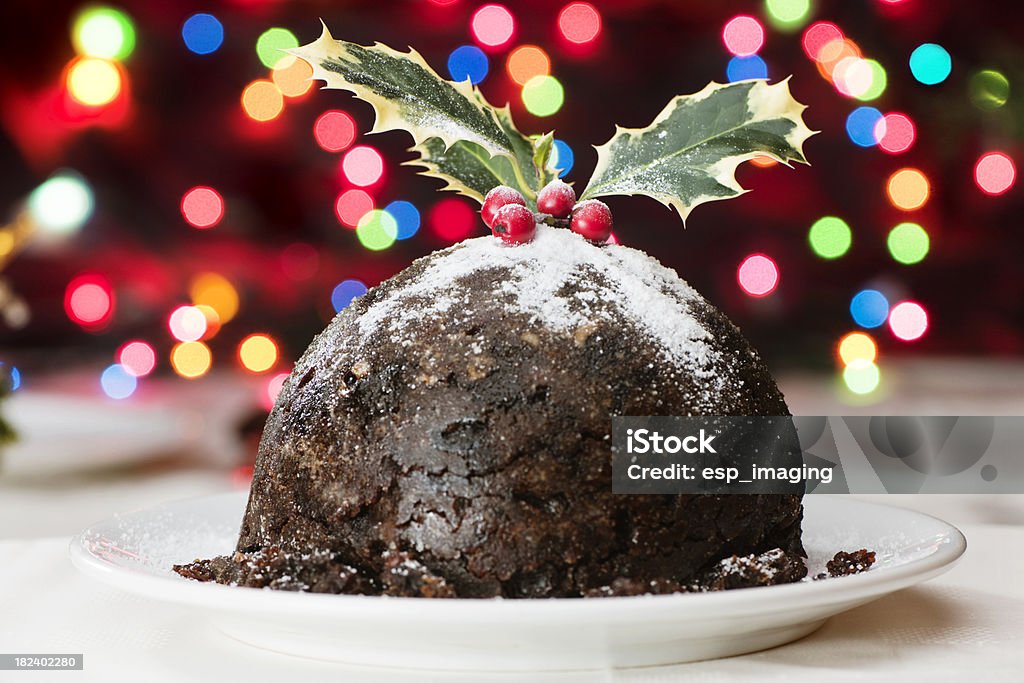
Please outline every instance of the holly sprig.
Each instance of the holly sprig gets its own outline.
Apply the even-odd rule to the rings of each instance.
[[[499,185],[518,189],[530,208],[535,210],[538,192],[557,176],[548,164],[554,135],[526,136],[515,125],[508,106],[494,107],[469,81],[455,82],[441,78],[414,49],[404,53],[379,43],[366,47],[333,38],[326,27],[315,42],[290,51],[311,65],[314,79],[326,81],[326,87],[347,90],[371,105],[377,115],[371,133],[402,129],[413,136],[415,159],[407,162],[425,175],[446,181],[444,188],[483,202],[488,192]],[[813,133],[801,119],[805,106],[793,99],[787,80],[774,84],[759,79],[726,84],[712,83],[696,94],[675,96],[648,127],[634,129],[618,127],[609,141],[596,147],[598,158],[594,173],[580,197],[581,201],[609,195],[647,195],[676,210],[684,220],[698,204],[737,196],[745,191],[734,176],[739,163],[764,155],[784,164],[807,163],[801,147]]]

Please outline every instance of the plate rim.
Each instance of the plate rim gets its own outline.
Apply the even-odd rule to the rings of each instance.
[[[496,619],[530,622],[540,619],[573,619],[614,610],[616,619],[677,620],[680,606],[688,606],[713,618],[748,614],[768,605],[777,611],[788,611],[783,601],[790,596],[790,610],[801,610],[811,603],[822,606],[868,600],[922,582],[949,570],[963,557],[968,541],[959,528],[933,515],[898,506],[849,498],[844,495],[819,494],[803,499],[855,507],[884,508],[909,517],[923,518],[942,526],[946,541],[933,553],[897,566],[834,579],[702,593],[678,593],[662,595],[610,596],[590,599],[572,598],[514,599],[491,598],[429,599],[409,597],[320,594],[240,587],[192,581],[171,575],[160,575],[118,566],[89,551],[86,543],[102,528],[141,516],[218,498],[241,498],[249,492],[234,491],[173,500],[115,515],[95,523],[72,537],[69,543],[70,561],[80,572],[119,590],[168,603],[183,604],[221,611],[256,613],[285,612],[314,616],[376,616],[386,618],[401,614],[403,618],[432,623],[442,617],[488,621]]]

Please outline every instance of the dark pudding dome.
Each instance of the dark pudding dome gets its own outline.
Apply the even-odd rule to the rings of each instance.
[[[736,327],[673,272],[642,252],[618,245],[597,246],[568,230],[540,225],[533,242],[511,247],[490,236],[472,239],[425,257],[353,302],[314,340],[289,377],[266,424],[235,554],[174,568],[188,578],[286,590],[404,596],[542,598],[677,592],[790,582],[804,577],[800,495],[614,495],[611,480],[611,415],[790,415],[776,382]]]

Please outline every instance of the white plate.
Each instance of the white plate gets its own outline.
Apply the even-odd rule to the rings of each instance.
[[[835,579],[703,594],[575,599],[519,600],[427,599],[305,594],[198,583],[173,575],[169,565],[225,553],[234,548],[246,498],[243,492],[180,501],[121,516],[93,526],[71,541],[71,559],[80,570],[118,588],[154,599],[184,604],[205,615],[226,634],[257,647],[302,656],[363,665],[454,670],[526,671],[595,669],[658,665],[741,654],[781,645],[811,633],[830,616],[930,578],[948,569],[967,547],[963,535],[949,524],[916,512],[838,497],[810,496],[805,499],[804,539],[812,575],[838,550],[875,549],[879,561],[868,573]]]
[[[4,475],[43,477],[61,473],[135,464],[182,449],[190,443],[183,428],[181,416],[162,407],[137,406],[99,397],[85,397],[22,390],[12,395],[3,405],[3,413],[16,432],[17,439],[2,449],[0,470]]]

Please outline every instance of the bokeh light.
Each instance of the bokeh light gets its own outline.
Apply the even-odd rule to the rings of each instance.
[[[900,263],[909,265],[918,263],[924,259],[928,253],[930,245],[929,235],[918,223],[904,222],[892,228],[887,237],[887,247],[893,259]]]
[[[108,280],[100,275],[92,274],[83,274],[70,281],[65,290],[64,305],[66,314],[74,322],[88,329],[102,327],[112,319],[115,306],[115,299],[113,290]]]
[[[240,344],[238,348],[238,357],[243,367],[247,370],[254,373],[263,373],[273,368],[277,364],[279,354],[277,345],[271,337],[265,334],[258,333],[247,336]]]
[[[922,337],[928,329],[929,323],[927,312],[920,304],[912,301],[904,301],[893,307],[889,317],[889,325],[892,332],[898,339],[905,341],[913,341]]]
[[[303,60],[293,60],[289,65],[280,65],[273,70],[271,75],[272,81],[285,97],[298,97],[309,91],[313,84],[312,79],[312,69],[308,63]]]
[[[765,0],[765,10],[770,23],[775,27],[784,31],[793,30],[803,25],[809,17],[812,7],[811,0]]]
[[[490,4],[480,7],[473,15],[471,21],[471,31],[476,41],[485,46],[497,48],[505,45],[510,41],[515,31],[515,21],[513,15],[506,7],[496,4]]]
[[[881,112],[876,107],[862,106],[853,110],[847,117],[845,126],[848,136],[853,143],[861,147],[871,147],[877,144],[876,130],[878,125],[883,119]]]
[[[68,69],[66,80],[68,91],[72,98],[81,104],[92,107],[99,107],[111,103],[120,94],[122,87],[122,76],[117,66],[112,62],[103,59],[91,57],[83,57],[75,60]]]
[[[208,340],[216,336],[222,327],[220,318],[216,310],[211,306],[204,304],[199,304],[195,306],[204,316],[206,320],[206,329],[200,340],[204,341]]]
[[[564,89],[559,80],[552,76],[535,76],[523,86],[521,97],[524,105],[531,114],[540,117],[550,116],[558,112],[564,103]]]
[[[290,373],[286,372],[282,372],[271,377],[267,384],[265,396],[266,400],[264,406],[267,410],[271,410],[274,406]]]
[[[873,67],[869,60],[854,56],[849,56],[838,61],[835,65],[832,72],[833,81],[837,91],[846,96],[861,99],[872,99],[865,96],[873,89],[875,74]]]
[[[850,303],[850,313],[855,323],[861,327],[871,329],[881,326],[886,320],[889,314],[889,303],[886,297],[879,291],[872,289],[864,289],[855,294]]]
[[[206,334],[208,323],[206,316],[197,306],[185,305],[177,307],[170,315],[168,321],[168,328],[175,339],[182,342],[190,342],[199,340]]]
[[[876,124],[873,134],[880,148],[887,153],[894,154],[903,153],[912,147],[916,139],[916,129],[914,123],[906,114],[895,112],[884,115]]]
[[[995,70],[988,69],[978,71],[971,76],[969,83],[969,89],[970,97],[975,106],[982,110],[989,111],[995,110],[1005,105],[1010,95],[1010,83],[1006,76]]]
[[[420,213],[416,206],[410,202],[403,200],[397,200],[389,203],[384,210],[396,221],[396,240],[404,240],[413,237],[419,230],[421,222],[421,218]]]
[[[198,186],[190,189],[182,197],[180,208],[183,217],[189,224],[197,228],[204,229],[214,227],[224,217],[225,207],[223,199],[219,193],[211,187],[203,186]]]
[[[734,82],[751,79],[764,79],[768,78],[768,67],[764,60],[758,55],[751,55],[749,56],[734,56],[729,61],[726,68],[726,74],[728,82]]]
[[[801,43],[806,55],[811,59],[817,61],[826,45],[838,41],[843,41],[845,37],[842,31],[834,24],[830,22],[815,22],[804,31]]]
[[[933,43],[925,43],[915,48],[910,57],[909,62],[912,75],[919,82],[926,85],[936,85],[946,80],[950,74],[952,66],[950,54],[941,46]]]
[[[811,227],[808,234],[808,241],[815,254],[824,259],[834,259],[843,256],[850,248],[852,241],[852,232],[846,221],[834,216],[826,216],[817,220]]]
[[[755,54],[762,48],[765,36],[763,26],[753,17],[745,15],[740,15],[732,18],[725,25],[722,32],[722,39],[727,50],[733,55],[743,57]]]
[[[373,209],[365,214],[359,221],[356,228],[356,236],[363,247],[372,251],[379,251],[391,247],[397,239],[397,223],[391,215],[382,209]]]
[[[549,168],[557,171],[559,178],[563,177],[571,171],[574,165],[574,154],[571,148],[565,141],[558,139],[554,139],[551,153],[548,163]]]
[[[428,216],[428,222],[433,233],[446,242],[454,242],[463,240],[472,234],[477,225],[478,218],[475,211],[465,202],[453,197],[440,199],[431,209]]]
[[[0,361],[0,377],[2,377],[6,369],[8,388],[11,392],[17,391],[20,387],[22,382],[21,377],[21,373],[17,367],[4,362]]]
[[[208,346],[200,341],[191,341],[177,344],[173,347],[170,357],[172,368],[179,376],[189,379],[200,377],[209,371],[212,361],[212,355]]]
[[[100,379],[101,388],[108,397],[119,400],[130,397],[136,390],[138,381],[136,377],[124,367],[120,364],[114,364],[107,367],[102,373]]]
[[[351,184],[361,187],[372,186],[382,179],[384,168],[383,156],[374,148],[362,145],[354,147],[344,155],[341,166],[343,175]]]
[[[874,362],[862,359],[857,359],[846,365],[843,371],[843,379],[846,386],[851,392],[860,395],[866,395],[875,391],[880,384],[881,374],[879,368]]]
[[[540,47],[533,45],[523,45],[514,49],[507,58],[506,69],[511,79],[518,85],[524,85],[536,76],[545,76],[550,74],[551,62],[547,53]]]
[[[842,337],[838,346],[838,354],[842,363],[846,365],[859,360],[873,362],[877,359],[877,346],[871,336],[863,332],[851,332]]]
[[[271,69],[290,65],[296,58],[283,51],[300,46],[297,38],[290,30],[280,27],[274,27],[267,30],[260,35],[256,44],[256,52],[261,64]]]
[[[347,112],[336,110],[329,110],[320,115],[315,121],[313,129],[314,138],[319,146],[326,151],[337,152],[348,148],[355,139],[357,131],[354,119]]]
[[[336,285],[331,294],[331,300],[332,306],[335,312],[339,312],[345,308],[356,298],[365,294],[368,290],[367,286],[361,281],[356,279],[346,279]]]
[[[889,200],[895,208],[905,211],[912,211],[918,209],[926,203],[930,194],[930,185],[925,175],[919,170],[912,168],[903,168],[891,175],[887,182],[886,189]]]
[[[884,93],[888,83],[888,78],[887,73],[883,66],[876,60],[872,59],[863,60],[870,71],[870,83],[856,98],[862,101],[871,101],[876,99]]]
[[[189,292],[192,303],[197,307],[208,306],[215,311],[220,324],[226,324],[235,317],[239,309],[240,301],[237,290],[227,278],[220,274],[213,272],[205,272],[197,275],[190,284]]]
[[[72,42],[77,53],[84,56],[112,60],[122,60],[131,55],[136,43],[136,34],[133,22],[124,12],[110,7],[94,7],[83,10],[74,21],[72,31]]]
[[[247,116],[258,122],[265,122],[277,118],[283,110],[284,104],[283,94],[276,84],[267,80],[259,79],[250,83],[243,91],[241,98],[242,107]]]
[[[1002,152],[990,152],[981,156],[974,167],[974,178],[976,184],[982,192],[991,195],[999,195],[1008,191],[1014,185],[1016,174],[1015,166],[1012,159],[1006,154]]]
[[[558,28],[564,38],[572,43],[585,44],[594,41],[600,34],[602,27],[602,19],[600,13],[595,6],[587,2],[572,2],[565,6],[558,15]]]
[[[744,259],[737,270],[737,280],[744,293],[754,297],[762,297],[771,294],[777,287],[779,280],[779,271],[775,262],[769,257],[763,254],[752,254]]]
[[[486,55],[480,48],[470,45],[463,45],[453,50],[448,57],[447,66],[451,79],[456,82],[468,80],[474,85],[482,82],[489,72],[489,61]]]
[[[117,360],[126,372],[136,377],[144,377],[148,375],[156,368],[156,354],[154,348],[146,342],[136,340],[127,342],[121,346],[116,355]]]
[[[363,216],[376,207],[373,197],[365,191],[360,189],[352,189],[343,192],[339,195],[335,203],[335,213],[339,221],[344,225],[351,228],[355,228]]]
[[[94,209],[93,192],[88,183],[78,174],[72,171],[63,171],[54,175],[35,188],[29,196],[27,204],[32,220],[46,234],[57,236],[64,236],[77,232],[91,216]]]
[[[183,23],[181,31],[182,38],[187,48],[193,53],[202,55],[214,53],[222,46],[224,38],[224,29],[222,24],[214,15],[207,13],[197,13],[192,15]]]

